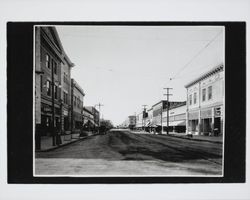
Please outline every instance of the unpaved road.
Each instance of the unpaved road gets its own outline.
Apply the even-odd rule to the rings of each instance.
[[[92,136],[87,139],[65,146],[49,152],[42,152],[36,153],[35,166],[36,175],[111,175],[155,175],[159,176],[190,175],[222,175],[222,144],[203,141],[188,140],[171,136],[163,135],[137,134],[124,130],[114,130],[105,135]]]

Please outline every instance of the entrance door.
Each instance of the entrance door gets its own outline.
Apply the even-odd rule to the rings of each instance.
[[[214,120],[214,135],[217,136],[220,134],[221,134],[221,121],[220,117],[216,117]]]

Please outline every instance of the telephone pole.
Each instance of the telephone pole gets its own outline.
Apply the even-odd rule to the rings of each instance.
[[[142,129],[144,129],[143,123],[144,115],[144,111],[146,110],[146,106],[148,105],[142,105],[143,109],[142,116]]]
[[[101,110],[101,106],[105,106],[104,105],[100,103],[94,106],[98,106],[99,108],[99,117],[98,128],[100,134],[100,122]]]
[[[168,88],[164,88],[162,89],[167,90],[167,93],[163,95],[166,95],[167,97],[167,136],[169,133],[169,96],[173,95],[169,93],[169,90],[174,89],[172,88],[166,87]]]

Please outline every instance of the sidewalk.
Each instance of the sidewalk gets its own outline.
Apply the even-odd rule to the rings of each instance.
[[[209,136],[197,135],[193,135],[192,138],[187,136],[185,133],[176,133],[170,132],[169,135],[171,136],[178,137],[191,140],[204,141],[212,142],[217,143],[223,143],[223,137],[221,136]]]
[[[197,135],[193,135],[193,137],[192,138],[187,136],[186,133],[177,133],[171,132],[170,131],[169,136],[178,137],[185,139],[191,140],[204,141],[218,143],[223,143],[223,137],[221,136],[209,136]],[[138,134],[150,134],[155,135],[155,134],[154,133],[150,133],[145,131],[137,131],[129,130],[133,133]],[[167,135],[165,131],[163,134],[161,134],[157,133],[156,135],[163,135]]]
[[[92,136],[96,135],[96,134],[91,132],[87,132],[86,135],[87,136],[80,136],[80,134],[79,133],[73,134],[61,135],[61,144],[59,145],[53,146],[53,140],[51,136],[45,136],[41,137],[41,148],[40,150],[36,150],[36,152],[43,152],[48,151],[59,148],[60,147],[65,146],[69,144],[73,143],[86,138]]]

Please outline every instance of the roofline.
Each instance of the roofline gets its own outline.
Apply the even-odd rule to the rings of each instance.
[[[186,101],[183,102],[175,106],[169,108],[169,110],[174,109],[179,107],[186,106]]]
[[[224,70],[224,66],[225,65],[221,64],[216,66],[215,67],[208,71],[202,74],[197,78],[185,85],[184,87],[187,88],[197,83],[198,82],[207,78],[215,73],[219,72]]]
[[[73,87],[75,87],[84,97],[85,95],[84,90],[82,89],[80,85],[76,82],[74,78],[71,78],[72,84],[73,82]]]
[[[160,104],[162,102],[167,102],[167,100],[160,100],[160,101],[156,103],[153,105],[152,104],[152,108],[156,105]]]
[[[58,41],[59,45],[62,50],[62,53],[68,63],[69,63],[70,67],[74,67],[76,65],[73,63],[72,62],[69,58],[64,49],[58,33],[56,28],[54,26],[50,27],[52,28]]]

